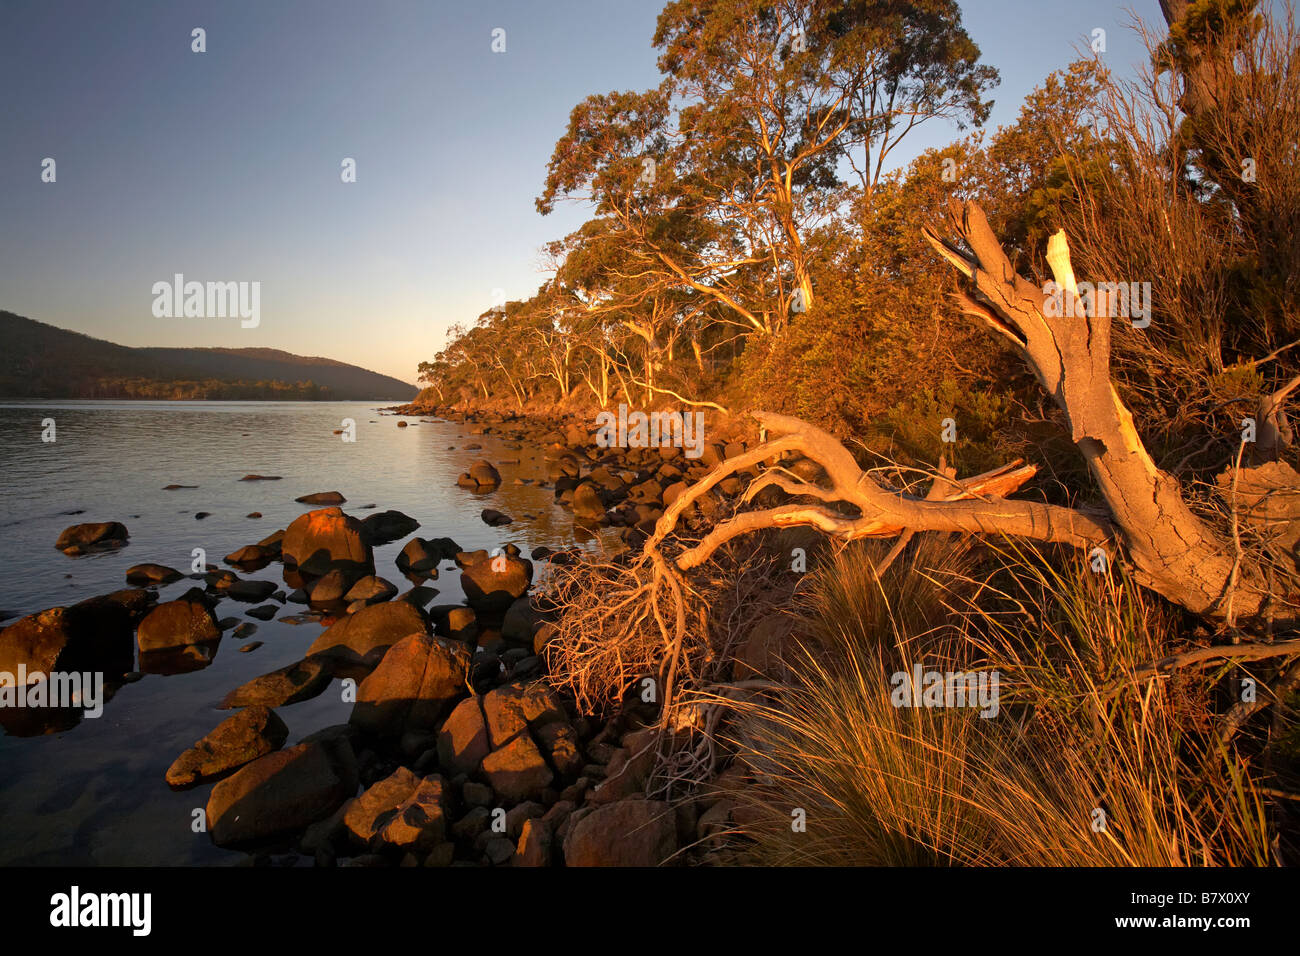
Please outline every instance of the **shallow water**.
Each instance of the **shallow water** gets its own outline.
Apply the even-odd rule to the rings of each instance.
[[[208,563],[224,566],[223,556],[270,534],[311,508],[293,499],[317,491],[339,491],[348,499],[343,510],[360,518],[377,510],[397,509],[420,521],[420,537],[450,536],[467,551],[515,543],[523,549],[571,547],[576,537],[572,518],[538,482],[546,477],[540,448],[506,449],[502,437],[471,436],[461,424],[407,418],[409,428],[365,403],[0,402],[0,608],[9,624],[18,616],[125,588],[127,567],[150,561],[190,573],[193,548],[205,548]],[[205,806],[211,785],[173,793],[163,777],[174,758],[231,713],[215,709],[226,692],[255,676],[296,661],[321,631],[319,623],[255,622],[262,647],[245,654],[227,630],[210,665],[188,674],[146,676],[117,690],[98,719],[83,719],[69,730],[34,737],[0,736],[0,865],[164,865],[237,862],[245,855],[214,848],[207,834],[192,831],[193,810]],[[60,531],[74,523],[111,520],[126,523],[131,541],[121,550],[71,558],[53,548]],[[337,682],[320,697],[278,709],[290,730],[287,746],[324,727],[347,721],[352,705],[342,702]],[[504,480],[494,492],[477,494],[455,487],[455,478],[479,457],[496,463]],[[410,586],[393,564],[407,537],[375,549],[376,572],[404,590]],[[433,604],[462,601],[458,571],[443,563]],[[491,529],[479,517],[490,506],[516,518],[514,524]],[[239,618],[256,605],[222,600],[215,616]],[[239,577],[274,581],[284,589],[280,563]],[[174,599],[197,582],[185,578],[160,589],[160,600]],[[332,434],[347,417],[356,421],[355,443]],[[56,442],[41,441],[46,418],[55,419]],[[239,482],[251,473],[283,476],[281,481]],[[161,490],[168,484],[199,485],[195,489]],[[307,610],[289,603],[278,616]]]

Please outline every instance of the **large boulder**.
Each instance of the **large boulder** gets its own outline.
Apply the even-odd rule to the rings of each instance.
[[[456,562],[462,572],[461,581],[468,605],[479,612],[493,614],[504,613],[512,603],[527,593],[532,581],[533,567],[531,562],[518,556],[518,549],[510,545],[505,551],[493,556],[486,551],[462,552],[456,555]]]
[[[403,548],[394,561],[401,572],[409,575],[414,574],[437,579],[438,574],[437,565],[441,558],[440,554],[435,550],[430,549],[427,542],[419,538],[412,538]]]
[[[17,684],[20,668],[27,673],[22,683],[29,683],[55,672],[98,671],[114,676],[131,670],[133,662],[132,638],[138,611],[124,600],[115,600],[116,596],[140,593],[132,589],[102,597],[93,598],[68,607],[56,607],[25,616],[0,630],[0,671],[10,675]]]
[[[140,623],[137,632],[137,642],[141,653],[215,642],[220,638],[221,632],[213,615],[207,604],[196,598],[184,598],[160,604],[148,613]]]
[[[513,866],[530,867],[540,867],[549,866],[551,861],[553,837],[549,825],[540,819],[526,819],[523,824],[517,844],[515,857],[511,861]]]
[[[446,841],[446,814],[447,788],[442,778],[436,774],[421,779],[406,767],[399,767],[393,774],[375,783],[359,796],[350,801],[343,813],[343,825],[353,841],[376,852],[383,850],[403,851],[424,854]]]
[[[538,726],[534,731],[535,739],[540,749],[550,764],[560,775],[572,778],[577,777],[586,763],[581,746],[581,741],[574,727],[566,721],[558,721]]]
[[[264,549],[272,553],[277,556],[281,553],[283,541],[286,533],[286,529],[280,529],[256,543],[256,547]]]
[[[330,815],[357,791],[358,777],[355,757],[347,738],[338,737],[302,744],[261,757],[215,785],[208,799],[206,814],[211,839],[219,846],[239,845],[302,829]]]
[[[98,607],[101,618],[106,608],[115,606],[125,610],[130,617],[133,627],[156,605],[158,596],[155,591],[141,587],[132,587],[116,591],[80,602],[80,606],[92,611]],[[108,623],[101,619],[100,626],[104,626]]]
[[[529,735],[525,733],[517,736],[503,747],[488,754],[482,761],[481,770],[494,791],[501,797],[510,802],[519,802],[541,794],[542,790],[551,784],[554,776],[541,753]]]
[[[506,640],[532,646],[535,630],[544,622],[541,613],[532,606],[531,598],[524,596],[513,602],[506,612],[502,626],[502,635]]]
[[[361,573],[374,573],[373,552],[362,523],[347,515],[337,506],[309,512],[296,518],[286,530],[281,543],[281,555],[286,564],[309,574],[322,575],[334,568],[365,570]]]
[[[314,604],[326,604],[337,601],[341,601],[357,579],[358,572],[349,572],[339,568],[334,568],[318,579],[305,581],[304,588],[309,595],[310,602]]]
[[[477,617],[473,609],[464,605],[456,604],[438,604],[428,609],[429,617],[438,635],[460,641],[472,642],[478,633]]]
[[[563,844],[566,866],[655,867],[667,861],[677,850],[677,834],[674,810],[666,802],[634,798],[600,807],[578,819],[570,828]]]
[[[376,603],[390,599],[398,593],[397,587],[385,579],[374,575],[369,575],[357,581],[346,593],[342,599],[351,602],[360,600],[369,603]]]
[[[332,672],[326,661],[318,659],[307,659],[286,666],[254,678],[228,693],[219,707],[225,709],[263,705],[269,707],[281,706],[312,698],[322,693],[332,680]]]
[[[55,547],[65,553],[74,555],[88,551],[119,547],[125,544],[129,537],[128,530],[121,522],[84,523],[71,526],[65,529],[57,539]]]
[[[168,784],[177,788],[189,787],[212,780],[280,748],[288,737],[288,728],[274,711],[263,705],[253,705],[228,718],[178,757],[167,771],[165,777]]]
[[[437,578],[437,566],[440,561],[453,559],[460,550],[459,546],[450,538],[421,539],[417,537],[411,539],[404,547],[395,560],[398,569],[405,573],[418,573]]]
[[[490,750],[490,746],[487,729],[479,697],[470,697],[460,702],[453,710],[441,727],[437,741],[438,763],[447,773],[453,775],[475,773]]]
[[[549,687],[544,682],[539,681],[529,684],[515,683],[497,688],[483,696],[482,704],[492,747],[501,747],[529,727],[539,727],[549,723],[567,720],[564,709]]]
[[[466,686],[470,663],[469,650],[463,645],[454,644],[420,633],[413,633],[394,644],[372,672],[359,684],[350,722],[362,731],[381,736],[399,736],[405,732],[434,731],[456,702],[468,692]]]
[[[338,620],[320,635],[307,651],[307,657],[317,656],[326,657],[352,664],[375,664],[383,653],[403,638],[413,634],[428,634],[429,628],[422,610],[407,602],[385,602],[367,606]]]
[[[361,521],[369,540],[374,544],[384,544],[398,539],[417,530],[421,526],[418,521],[399,511],[389,510],[369,515]]]

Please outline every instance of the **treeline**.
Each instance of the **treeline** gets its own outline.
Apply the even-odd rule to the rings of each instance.
[[[762,408],[794,414],[895,458],[934,461],[943,452],[965,469],[998,463],[1016,453],[1052,462],[1055,442],[1068,447],[1069,430],[1043,402],[1006,336],[991,333],[978,301],[953,302],[956,281],[920,233],[956,199],[977,199],[1020,272],[1046,277],[1046,238],[1065,228],[1081,281],[1151,284],[1150,323],[1116,323],[1112,362],[1121,389],[1145,411],[1138,428],[1165,468],[1214,469],[1230,456],[1242,416],[1299,371],[1300,308],[1297,295],[1300,176],[1294,153],[1300,118],[1294,22],[1269,19],[1253,0],[1169,0],[1167,34],[1147,37],[1151,61],[1134,82],[1115,78],[1097,49],[1050,76],[1025,99],[1015,124],[985,131],[998,72],[982,62],[953,1],[673,0],[661,13],[654,38],[663,80],[654,90],[593,95],[576,106],[552,157],[536,207],[544,214],[565,200],[590,202],[593,218],[546,249],[556,275],[526,301],[509,302],[451,330],[448,345],[419,371],[439,403],[516,406]],[[962,139],[923,153],[903,170],[884,171],[900,144],[924,123],[954,123]],[[952,419],[960,442],[944,443],[944,420]]]
[[[274,400],[325,401],[331,400],[330,390],[309,381],[291,383],[278,381],[225,381],[213,379],[202,381],[161,381],[142,379],[100,378],[78,384],[72,396],[63,383],[51,384],[49,390],[61,396],[86,399],[212,400],[219,401]],[[28,382],[28,392],[39,395],[42,388],[41,384]]]

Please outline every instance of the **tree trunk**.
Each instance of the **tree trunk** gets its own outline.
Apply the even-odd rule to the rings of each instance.
[[[896,535],[906,530],[1005,534],[1089,549],[1119,545],[1130,559],[1137,581],[1192,612],[1227,625],[1294,627],[1300,622],[1300,568],[1272,566],[1273,587],[1262,554],[1246,553],[1236,532],[1230,541],[1191,511],[1176,479],[1156,468],[1110,378],[1110,303],[1100,296],[1087,316],[1056,308],[1051,296],[1016,274],[977,204],[951,204],[947,223],[960,242],[951,242],[929,227],[923,232],[930,243],[973,284],[973,292],[955,296],[963,312],[980,319],[1011,342],[1065,415],[1075,444],[1100,487],[1108,514],[1003,498],[1033,476],[1033,466],[1010,466],[953,485],[950,493],[922,500],[879,484],[832,435],[795,419],[763,411],[753,415],[775,438],[747,453],[727,460],[668,507],[646,547],[657,548],[689,505],[727,476],[792,451],[808,456],[826,468],[831,487],[799,480],[779,467],[770,469],[747,488],[746,502],[768,486],[820,502],[741,513],[717,526],[700,543],[678,555],[677,566],[683,570],[703,564],[725,541],[757,529],[809,524],[842,539]],[[1059,286],[1073,294],[1075,285],[1064,231],[1049,242],[1048,259]],[[859,512],[856,516],[834,506],[841,501]]]

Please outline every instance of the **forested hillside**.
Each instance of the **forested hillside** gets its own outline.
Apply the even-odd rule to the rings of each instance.
[[[0,398],[82,398],[250,400],[404,400],[416,393],[411,384],[335,360],[300,356],[274,349],[180,348],[130,348],[58,328],[8,312],[0,311]]]

